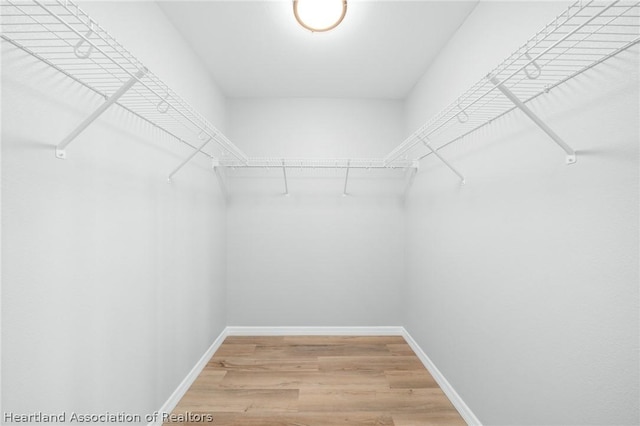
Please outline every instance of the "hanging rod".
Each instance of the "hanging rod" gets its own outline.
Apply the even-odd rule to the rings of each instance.
[[[227,159],[219,160],[219,167],[238,168],[257,168],[268,169],[272,168],[277,169],[287,168],[294,169],[398,169],[417,168],[419,162],[415,161],[397,161],[389,165],[385,165],[383,158],[327,158],[323,159],[319,158],[303,158],[249,157],[245,163],[242,163],[232,159]]]
[[[0,23],[2,27],[1,38],[50,66],[106,99],[105,103],[62,141],[56,154],[60,159],[65,157],[63,149],[76,136],[112,104],[122,107],[178,140],[194,149],[198,149],[199,139],[208,138],[217,146],[216,150],[202,150],[196,151],[210,158],[230,157],[241,163],[247,162],[247,156],[207,120],[119,43],[71,0],[32,0],[28,1],[4,0],[0,4]]]
[[[577,1],[530,39],[493,70],[413,133],[388,154],[384,159],[384,165],[391,165],[409,159],[420,160],[459,140],[512,111],[519,108],[527,115],[565,151],[568,165],[576,162],[575,151],[525,105],[531,101],[547,93],[552,89],[640,42],[640,2],[619,0],[610,2],[586,1]],[[422,142],[425,138],[431,141],[428,148]]]

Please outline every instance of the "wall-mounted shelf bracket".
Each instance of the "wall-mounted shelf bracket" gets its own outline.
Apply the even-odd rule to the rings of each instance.
[[[344,185],[343,192],[343,196],[346,196],[347,194],[347,188],[349,173],[351,160],[348,160],[346,169]]]
[[[65,138],[56,147],[56,157],[59,159],[66,159],[66,155],[65,148],[82,132],[94,121],[122,96],[137,82],[149,71],[145,68],[143,68],[134,75],[99,107]]]
[[[212,137],[211,136],[207,136],[206,140],[192,153],[179,165],[168,175],[168,182],[171,183],[172,181],[172,177],[183,167],[192,159],[199,153],[200,153],[208,143],[212,141]]]
[[[282,166],[284,181],[285,192],[284,195],[289,195],[287,178],[285,161],[286,160],[282,159]]]
[[[418,163],[417,161],[415,166],[410,168],[409,170],[409,174],[406,185],[405,184],[404,197],[406,198],[410,189],[412,186],[415,179],[415,177],[418,171]]]
[[[425,146],[444,164],[455,174],[458,176],[461,181],[461,184],[465,184],[465,179],[463,175],[454,167],[432,147],[431,146],[426,140],[420,137],[420,138]]]
[[[212,159],[212,169],[213,169],[219,184],[221,190],[225,198],[229,197],[228,196],[228,191],[226,183],[226,179],[224,173],[224,169],[221,167],[218,159]]]
[[[558,145],[566,152],[566,164],[570,165],[576,163],[576,152],[543,121],[514,94],[496,77],[490,74],[487,77],[491,83],[495,85],[502,94],[506,97],[519,109],[523,112],[553,140]]]

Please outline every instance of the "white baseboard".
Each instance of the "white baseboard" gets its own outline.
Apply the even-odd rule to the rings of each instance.
[[[434,378],[443,391],[466,422],[470,425],[482,426],[478,419],[422,349],[403,326],[357,327],[256,327],[230,326],[225,328],[176,389],[159,411],[160,417],[157,422],[149,423],[149,426],[160,426],[162,413],[171,413],[175,407],[227,336],[275,336],[292,335],[374,336],[397,335],[403,336],[426,368]]]
[[[412,349],[449,399],[468,425],[481,426],[481,422],[479,420],[435,365],[403,326],[403,336]]]
[[[400,326],[350,327],[256,327],[234,326],[230,326],[225,329],[230,336],[257,336],[310,335],[320,335],[331,336],[329,335],[356,336],[360,335],[365,336],[403,335],[404,329]]]
[[[227,336],[227,329],[225,328],[203,355],[163,405],[158,411],[158,416],[157,420],[148,424],[148,426],[161,426],[163,423],[162,419],[163,413],[171,413],[204,368],[209,360],[221,345]]]

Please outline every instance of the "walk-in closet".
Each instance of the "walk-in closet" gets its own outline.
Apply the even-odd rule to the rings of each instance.
[[[640,46],[640,3],[636,0],[593,1],[269,0],[135,1],[4,0],[0,3],[1,61],[1,278],[0,415],[2,424],[301,425],[636,425],[640,423]]]

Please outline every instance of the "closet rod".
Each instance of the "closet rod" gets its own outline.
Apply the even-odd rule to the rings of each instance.
[[[382,158],[370,159],[372,158],[332,159],[304,158],[283,158],[249,157],[247,163],[243,164],[229,159],[226,160],[222,159],[218,162],[221,167],[234,168],[261,169],[279,168],[302,169],[379,169],[389,170],[413,168],[417,167],[417,161],[398,161],[393,164],[385,166]]]

